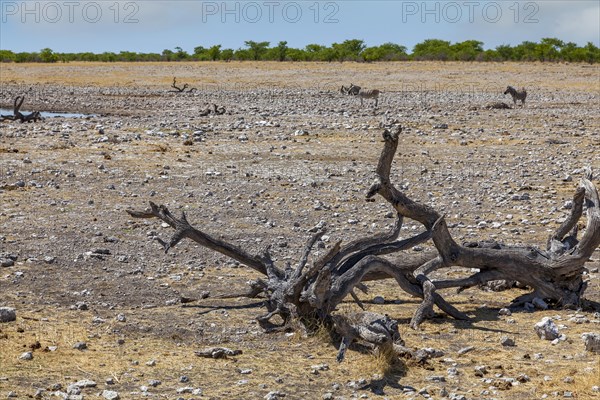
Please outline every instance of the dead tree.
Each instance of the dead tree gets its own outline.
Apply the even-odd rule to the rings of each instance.
[[[176,90],[171,90],[168,92],[181,93],[182,93],[186,91],[186,89],[190,86],[186,83],[182,86],[184,87],[178,87],[176,84],[176,77],[174,77],[173,80],[171,87],[172,87]],[[191,93],[197,89],[193,87],[189,89],[188,88],[187,93]]]
[[[13,116],[7,115],[1,115],[2,120],[13,120],[11,121],[19,120],[21,123],[34,121],[35,122],[42,119],[41,114],[37,111],[25,115],[20,112],[20,108],[24,102],[25,96],[17,96],[14,101],[13,110]]]
[[[252,254],[239,247],[209,235],[193,227],[183,212],[178,219],[165,207],[150,203],[150,208],[144,211],[127,211],[133,218],[158,218],[176,230],[169,242],[157,239],[166,252],[185,238],[232,258],[253,269],[264,277],[254,280],[244,296],[253,297],[264,296],[267,313],[257,318],[261,327],[267,331],[294,329],[309,329],[317,324],[327,326],[341,341],[338,359],[342,359],[345,350],[351,342],[358,341],[374,349],[389,348],[400,354],[407,353],[399,336],[397,322],[387,316],[371,313],[344,315],[336,312],[337,306],[349,295],[363,308],[354,290],[364,288],[364,281],[392,278],[405,293],[424,299],[415,312],[410,325],[415,328],[432,313],[434,305],[453,318],[469,321],[468,316],[448,303],[438,291],[449,288],[465,288],[500,279],[518,280],[533,288],[532,292],[515,300],[515,305],[539,297],[545,299],[557,306],[574,306],[581,302],[585,287],[582,277],[585,263],[600,243],[600,203],[597,190],[591,182],[591,171],[582,180],[574,198],[574,206],[569,218],[550,239],[547,250],[490,246],[483,242],[462,246],[453,241],[443,216],[430,207],[413,201],[397,189],[390,180],[390,173],[401,129],[399,127],[392,132],[386,129],[383,135],[385,144],[376,170],[376,180],[367,194],[368,199],[378,194],[394,207],[398,216],[395,226],[390,232],[356,240],[344,245],[339,240],[323,255],[309,261],[312,248],[326,231],[321,229],[309,238],[295,265],[278,266],[271,258],[268,247],[258,254]],[[393,262],[383,256],[405,250],[431,239],[438,252],[424,257],[406,258]],[[448,280],[431,280],[430,275],[433,271],[454,266],[462,266],[480,270],[465,279]],[[420,222],[425,227],[424,231],[410,238],[398,239],[404,217]],[[587,226],[581,240],[577,241],[573,228],[582,215],[584,204],[587,208]],[[277,315],[284,321],[277,325],[271,321]]]

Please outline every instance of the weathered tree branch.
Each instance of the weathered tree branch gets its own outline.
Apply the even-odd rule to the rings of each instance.
[[[190,86],[186,83],[182,86],[184,87],[178,87],[176,84],[176,77],[174,77],[173,80],[171,87],[172,87],[176,90],[171,90],[170,92],[178,93],[182,93],[186,91],[186,89]],[[188,89],[187,92],[187,93],[191,93],[198,89],[191,87],[193,88]]]
[[[7,115],[0,115],[1,120],[11,120],[13,121],[18,120],[22,123],[27,122],[31,122],[31,121],[35,122],[42,119],[41,114],[37,111],[25,115],[20,112],[20,108],[24,102],[25,96],[18,96],[14,99],[13,112],[13,116]]]
[[[184,212],[179,219],[175,218],[165,206],[159,206],[150,201],[150,209],[140,212],[139,211],[127,210],[128,214],[135,218],[157,218],[165,222],[176,230],[169,243],[163,245],[165,252],[176,245],[181,239],[188,238],[198,243],[203,246],[218,252],[234,259],[267,276],[267,264],[263,257],[249,254],[242,249],[221,240],[208,235],[192,227],[188,222]]]
[[[470,278],[454,281],[445,281],[439,284],[445,287],[463,287],[488,278],[517,280],[533,288],[536,295],[566,307],[579,305],[585,286],[581,277],[584,266],[600,243],[600,204],[596,187],[591,183],[591,172],[588,171],[574,197],[574,205],[570,217],[556,232],[551,241],[558,242],[561,246],[551,245],[550,252],[541,251],[534,247],[522,248],[503,248],[467,247],[461,246],[453,240],[444,220],[432,208],[414,202],[394,187],[389,178],[392,161],[397,149],[401,128],[391,132],[387,129],[384,133],[384,146],[376,172],[377,179],[366,196],[371,197],[378,193],[402,215],[420,222],[428,229],[432,230],[432,239],[445,267],[458,266],[478,269],[482,271]],[[585,232],[580,242],[576,242],[574,233],[563,240],[564,235],[575,226],[582,213],[582,204],[585,197],[587,208],[587,224]],[[423,315],[431,301],[426,299],[419,313]],[[433,281],[434,286],[427,284],[427,291],[433,293],[438,285]],[[426,274],[417,277],[422,284],[428,281]]]

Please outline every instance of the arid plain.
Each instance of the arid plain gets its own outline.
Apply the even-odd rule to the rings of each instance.
[[[416,331],[407,326],[419,300],[406,295],[392,279],[368,284],[369,294],[358,293],[368,310],[395,317],[408,348],[433,348],[441,355],[422,365],[404,359],[393,362],[350,350],[342,364],[336,362],[337,348],[323,332],[306,338],[299,333],[263,333],[254,319],[265,311],[261,299],[218,297],[246,291],[248,281],[258,277],[255,271],[186,240],[166,254],[153,237],[169,238],[172,231],[158,220],[133,220],[125,210],[145,208],[152,201],[186,213],[192,225],[251,251],[271,244],[274,260],[296,262],[312,228],[324,220],[329,229],[319,248],[388,230],[394,223],[389,203],[364,201],[382,146],[382,128],[396,121],[404,126],[391,178],[407,195],[444,213],[453,236],[459,241],[492,239],[510,245],[531,245],[545,248],[547,238],[569,214],[569,203],[586,166],[594,168],[596,187],[600,184],[600,66],[580,64],[503,63],[217,63],[134,63],[2,64],[0,71],[0,108],[12,109],[14,97],[25,95],[22,112],[34,110],[91,114],[80,118],[50,117],[34,123],[0,122],[0,257],[8,266],[0,267],[0,305],[16,309],[17,321],[0,324],[0,397],[43,398],[68,392],[71,384],[86,379],[96,384],[80,390],[85,399],[102,398],[104,391],[117,392],[121,399],[151,398],[272,399],[428,398],[483,399],[600,398],[600,356],[585,351],[580,334],[600,331],[600,310],[549,310],[499,315],[499,311],[528,288],[494,292],[471,288],[460,293],[446,292],[446,299],[473,318],[472,322],[456,321],[440,313]],[[600,254],[598,249],[588,264],[586,299],[600,302]],[[532,326],[546,316],[553,317],[566,339],[555,344],[537,337]],[[527,104],[509,109],[486,109],[488,103],[513,101],[502,93],[508,85],[527,88]],[[352,84],[382,90],[378,105],[339,93],[340,86]],[[202,359],[194,353],[213,345],[243,351],[240,355],[223,359]],[[197,90],[175,94],[171,85],[174,79]],[[406,221],[402,237],[420,231],[419,223]],[[359,310],[350,297],[339,312]],[[433,248],[428,242],[409,251],[414,254]],[[205,113],[214,104],[225,109],[225,114]],[[454,277],[465,273],[458,269],[442,273]],[[181,298],[207,298],[183,304]],[[19,358],[30,351],[31,360]]]

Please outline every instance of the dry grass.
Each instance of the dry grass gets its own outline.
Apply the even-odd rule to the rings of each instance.
[[[214,62],[121,63],[76,62],[64,64],[3,64],[1,82],[22,84],[58,84],[70,86],[120,86],[125,87],[138,86],[161,87],[170,86],[174,75],[180,84],[187,83],[200,89],[204,87],[246,90],[273,87],[293,87],[308,88],[316,86],[326,89],[338,88],[340,82],[352,82],[385,88],[389,91],[402,91],[449,90],[485,92],[499,90],[509,82],[518,87],[524,86],[537,91],[560,89],[585,92],[600,90],[600,83],[597,79],[600,69],[598,65],[571,64],[421,62],[359,63],[340,63]],[[531,74],[533,68],[536,74]]]
[[[509,389],[506,393],[516,400],[538,398],[545,393],[571,391],[577,399],[590,399],[599,394],[591,392],[591,386],[599,384],[600,358],[582,352],[580,334],[590,330],[589,325],[574,325],[566,332],[569,340],[556,346],[538,339],[530,327],[544,316],[554,316],[555,312],[513,314],[514,324],[492,317],[495,313],[481,304],[487,294],[476,293],[478,303],[469,305],[458,296],[449,298],[464,309],[479,316],[480,322],[469,325],[443,318],[423,325],[423,331],[401,330],[408,347],[444,349],[446,355],[440,359],[434,359],[424,367],[394,359],[388,353],[377,356],[350,351],[342,365],[335,364],[336,349],[328,343],[328,334],[323,330],[310,338],[270,336],[274,341],[265,341],[259,336],[242,344],[230,343],[225,336],[218,345],[235,348],[242,346],[245,352],[234,359],[203,361],[193,354],[195,343],[175,337],[162,338],[142,333],[113,333],[119,324],[115,321],[93,324],[94,312],[84,311],[60,312],[39,310],[22,314],[17,324],[4,325],[1,332],[0,351],[1,375],[10,379],[11,386],[21,381],[25,391],[60,383],[65,387],[76,380],[87,378],[101,382],[112,377],[121,389],[138,390],[152,379],[173,382],[183,375],[189,376],[194,384],[203,388],[206,396],[216,398],[227,396],[240,399],[259,395],[260,391],[253,391],[258,383],[270,382],[269,389],[284,390],[290,398],[315,398],[315,390],[325,390],[331,382],[344,383],[362,378],[380,383],[383,387],[409,384],[419,389],[428,386],[430,394],[435,394],[444,385],[427,383],[426,377],[434,375],[445,376],[447,368],[458,364],[462,373],[451,383],[467,388],[486,388],[474,374],[474,366],[487,365],[490,379],[527,374],[531,380]],[[393,317],[406,321],[414,307],[414,300],[400,305],[368,306],[373,311],[390,313]],[[372,288],[372,295],[382,295],[392,300],[396,293],[382,282]],[[150,323],[153,313],[161,313],[161,309],[135,315],[134,324],[142,327]],[[19,355],[38,341],[42,347],[34,351],[34,361],[18,360]],[[517,348],[504,348],[499,344],[502,336],[514,337]],[[327,363],[330,369],[313,376],[312,366]],[[203,318],[206,325],[219,321],[219,315],[204,314]],[[237,314],[227,323],[234,326],[250,316]],[[489,299],[497,304],[510,295],[488,294]],[[88,350],[81,351],[71,348],[78,341],[88,342]],[[474,344],[475,349],[463,355],[456,353],[459,349]],[[194,310],[185,308],[178,311],[196,319]],[[151,387],[153,393],[168,395],[169,391]],[[252,369],[251,375],[240,375],[239,370]],[[536,352],[543,355],[543,360],[534,360]],[[46,351],[49,346],[57,346],[57,351]],[[357,309],[347,302],[343,308]],[[572,384],[563,381],[569,377],[574,378]],[[292,381],[296,387],[297,392],[289,385]],[[544,376],[551,376],[551,381],[545,381]],[[120,339],[124,339],[123,345],[116,342]],[[147,365],[153,359],[156,365]]]

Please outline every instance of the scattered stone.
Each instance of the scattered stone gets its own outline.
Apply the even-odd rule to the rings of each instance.
[[[585,347],[586,351],[588,351],[596,353],[600,353],[600,333],[595,333],[589,332],[587,333],[583,333],[581,336],[584,342]]]
[[[566,341],[567,337],[568,336],[564,334],[560,334],[559,337],[551,341],[552,346],[553,345],[556,345],[563,341]],[[571,357],[569,356],[565,356],[565,358],[567,357]]]
[[[498,315],[505,316],[511,316],[512,314],[512,312],[507,308],[502,308],[498,311]]]
[[[430,376],[426,377],[426,380],[433,382],[438,383],[446,382],[446,380],[444,376]]]
[[[286,394],[282,392],[278,391],[274,391],[270,392],[266,395],[264,397],[265,400],[275,400],[286,397]]]
[[[378,296],[374,297],[372,301],[374,303],[372,304],[376,304],[380,305],[385,304],[385,300],[383,296]]]
[[[507,347],[511,347],[516,346],[514,339],[504,336],[501,340],[501,345]]]
[[[118,392],[109,390],[103,390],[102,393],[102,397],[107,400],[119,400],[120,398],[120,396]]]
[[[462,348],[457,352],[460,356],[461,355],[465,354],[475,349],[475,346],[468,346],[466,347]]]
[[[16,320],[16,311],[14,308],[6,307],[0,307],[0,323],[2,323],[11,322]]]
[[[17,256],[12,254],[6,253],[0,253],[0,267],[13,267],[18,258]]]
[[[542,320],[535,324],[534,329],[537,334],[541,339],[548,340],[553,340],[559,338],[560,334],[556,325],[550,317],[544,317]]]
[[[225,358],[228,356],[236,356],[242,354],[242,350],[232,350],[227,348],[219,347],[213,347],[202,350],[194,352],[198,357],[213,358],[217,359],[220,358]]]
[[[325,371],[329,370],[329,365],[324,363],[324,364],[311,365],[311,373],[317,375],[318,375],[320,371]]]
[[[33,359],[33,353],[31,352],[23,352],[19,357],[19,359],[23,360],[27,360],[28,361]]]
[[[81,350],[81,351],[87,349],[87,343],[85,342],[78,342],[73,345],[73,347],[74,349]]]
[[[87,388],[96,387],[97,385],[98,384],[94,381],[88,379],[84,379],[79,381],[78,381],[75,383],[73,385],[80,388]]]
[[[12,259],[6,258],[0,258],[0,267],[10,267],[14,266],[14,262]]]

